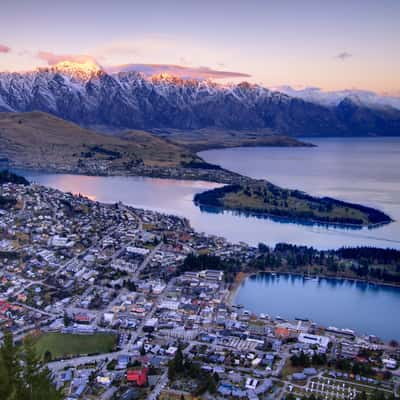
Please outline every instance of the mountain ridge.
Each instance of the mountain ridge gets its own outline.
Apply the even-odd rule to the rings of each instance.
[[[211,128],[243,130],[254,129],[269,129],[272,133],[293,136],[400,136],[400,110],[373,108],[346,98],[335,106],[328,106],[308,101],[246,82],[223,85],[210,81],[190,79],[183,79],[166,74],[160,74],[147,79],[141,74],[136,72],[121,72],[109,74],[96,65],[88,63],[78,64],[64,62],[56,65],[25,73],[0,73],[0,111],[16,112],[43,111],[84,126],[101,125],[122,129],[160,129],[164,128],[189,130]]]

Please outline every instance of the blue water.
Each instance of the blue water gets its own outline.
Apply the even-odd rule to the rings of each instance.
[[[374,334],[385,340],[400,339],[400,320],[398,316],[400,308],[400,289],[386,286],[344,280],[324,279],[306,280],[297,275],[283,275],[260,274],[247,278],[238,289],[234,300],[235,304],[241,304],[247,309],[257,313],[266,313],[273,317],[278,316],[291,320],[298,318],[307,318],[326,327],[333,326],[355,330],[359,334]]]
[[[197,231],[222,236],[234,242],[242,241],[255,245],[262,242],[272,245],[281,242],[307,245],[322,249],[361,245],[400,248],[400,138],[373,138],[369,139],[311,139],[319,146],[315,148],[243,148],[207,151],[200,154],[208,161],[256,178],[265,178],[281,186],[301,189],[315,195],[325,195],[376,207],[386,212],[397,221],[385,226],[371,230],[353,230],[300,225],[237,215],[229,212],[218,214],[202,212],[192,202],[194,194],[218,186],[210,183],[131,177],[98,177],[22,172],[27,177],[39,183],[67,191],[83,194],[95,200],[111,203],[121,201],[131,205],[186,217]],[[268,278],[249,278],[237,293],[237,301],[253,311],[280,315],[287,318],[308,317],[321,324],[353,329],[358,332],[375,334],[387,339],[400,339],[400,321],[398,314],[400,307],[400,289],[327,280],[307,281],[294,277],[281,277],[279,281]]]
[[[281,186],[301,189],[316,195],[325,195],[373,206],[385,211],[396,221],[388,225],[374,229],[353,230],[313,225],[311,226],[245,216],[230,212],[215,214],[200,211],[193,203],[193,194],[218,186],[210,183],[131,177],[96,177],[24,172],[24,174],[37,182],[66,191],[83,194],[103,202],[113,202],[122,201],[127,204],[187,217],[196,230],[225,237],[233,242],[243,241],[253,245],[263,242],[270,245],[282,242],[312,246],[321,249],[366,245],[384,247],[400,248],[400,138],[388,139],[312,139],[319,146],[315,148],[243,148],[207,151],[201,154],[206,160],[247,175],[258,178],[263,177]]]
[[[308,245],[318,248],[336,248],[342,246],[366,245],[380,247],[400,248],[400,138],[334,138],[316,139],[308,139],[319,147],[311,148],[240,148],[208,151],[199,153],[206,161],[217,164],[236,172],[256,178],[264,178],[282,187],[299,189],[318,196],[329,196],[378,208],[391,216],[395,222],[376,229],[350,230],[333,228],[309,227],[293,224],[281,225],[277,223],[261,222],[252,219],[253,233],[245,229],[246,240],[261,241],[272,244],[280,241]],[[247,223],[241,222],[238,226],[247,228]]]

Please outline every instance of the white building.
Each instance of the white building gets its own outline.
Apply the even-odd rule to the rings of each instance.
[[[306,333],[300,333],[298,340],[301,344],[302,343],[310,345],[316,345],[321,348],[325,350],[327,349],[330,342],[330,340],[328,337],[324,336],[315,335]]]

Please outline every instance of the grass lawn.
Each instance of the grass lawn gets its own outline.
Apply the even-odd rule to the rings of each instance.
[[[38,338],[35,345],[37,352],[40,357],[43,357],[46,351],[50,351],[53,359],[54,359],[85,354],[103,353],[112,351],[116,343],[116,335],[105,333],[98,333],[91,335],[80,335],[56,333],[47,333]]]

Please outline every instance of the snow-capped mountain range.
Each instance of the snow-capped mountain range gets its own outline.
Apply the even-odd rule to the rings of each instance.
[[[275,89],[292,97],[296,97],[301,98],[307,101],[313,102],[328,106],[336,106],[347,97],[356,103],[362,104],[373,108],[384,107],[392,107],[400,110],[400,97],[392,96],[383,96],[371,91],[354,89],[350,89],[333,91],[324,91],[316,87],[308,87],[297,89],[290,86],[280,86]]]
[[[301,135],[400,135],[400,111],[390,107],[382,107],[376,108],[347,97],[335,104],[323,104],[310,98],[306,100],[245,82],[238,84],[221,85],[210,81],[186,80],[165,74],[148,77],[133,71],[108,73],[92,62],[80,63],[66,61],[52,66],[25,73],[6,72],[0,73],[0,111],[19,112],[38,110],[50,113],[85,126],[100,125],[117,128],[174,129],[195,129],[213,127],[236,129],[269,129],[274,132],[296,136]]]

